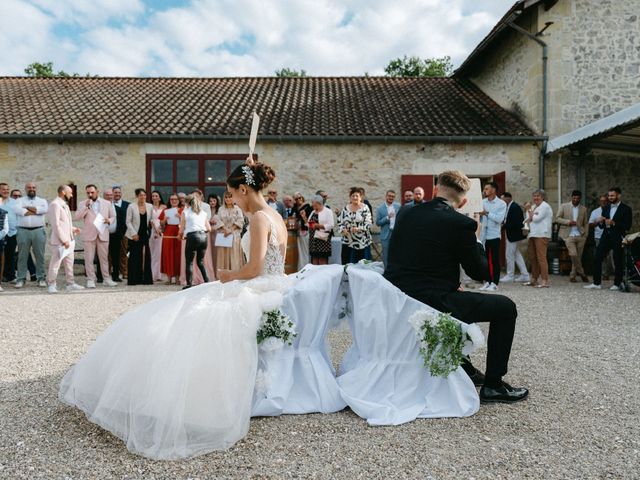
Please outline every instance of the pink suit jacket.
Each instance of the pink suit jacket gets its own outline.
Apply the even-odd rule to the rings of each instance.
[[[78,206],[75,216],[76,220],[84,220],[84,225],[82,231],[82,237],[84,241],[94,241],[98,238],[102,241],[109,241],[109,229],[107,228],[99,235],[97,229],[93,223],[96,217],[96,214],[91,207],[86,207],[86,201],[82,201]],[[105,219],[109,219],[112,224],[116,219],[112,204],[107,200],[100,198],[99,201],[99,212]]]
[[[65,242],[69,242],[74,238],[72,220],[70,211],[67,204],[59,196],[50,203],[47,215],[48,220],[51,227],[51,231],[50,244],[53,246],[62,246]]]

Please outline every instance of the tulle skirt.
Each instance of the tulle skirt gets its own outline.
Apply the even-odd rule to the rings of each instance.
[[[96,341],[81,360],[67,372],[61,383],[59,396],[62,401],[84,411],[88,419],[122,439],[130,451],[155,459],[176,459],[228,448],[245,436],[248,430],[258,358],[256,334],[263,310],[277,308],[282,302],[282,292],[286,287],[287,277],[260,277],[249,282],[209,283],[154,300],[128,312],[114,322]]]

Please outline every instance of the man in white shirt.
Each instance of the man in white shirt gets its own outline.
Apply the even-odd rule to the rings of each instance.
[[[18,226],[17,233],[17,242],[19,254],[18,259],[16,288],[22,288],[26,281],[28,257],[32,248],[36,261],[36,276],[39,287],[46,287],[44,254],[46,245],[45,216],[48,210],[48,204],[46,200],[36,196],[36,183],[30,182],[25,185],[26,196],[17,200],[14,209],[17,219]]]
[[[572,264],[572,269],[570,275],[570,282],[576,283],[576,276],[580,276],[584,282],[589,282],[588,278],[585,274],[583,269],[581,260],[588,233],[588,229],[587,210],[585,206],[580,205],[582,193],[577,189],[572,192],[571,202],[562,204],[559,209],[556,216],[556,223],[560,224],[559,233],[559,237],[565,242]]]
[[[549,204],[544,200],[546,194],[544,190],[538,189],[532,194],[533,204],[528,210],[527,216],[524,222],[529,225],[528,245],[528,249],[531,266],[530,282],[525,283],[524,285],[542,288],[549,288],[549,281],[547,257],[548,242],[552,235],[553,212]],[[537,282],[540,277],[540,283]]]
[[[589,226],[594,228],[594,236],[595,244],[594,255],[602,236],[604,229],[598,222],[598,220],[602,215],[602,209],[609,204],[607,195],[601,195],[599,198],[599,207],[593,210],[589,218]],[[609,276],[613,274],[613,262],[611,253],[609,253],[603,263],[603,273],[604,271],[603,280],[609,280]]]
[[[479,290],[493,291],[497,290],[500,278],[500,261],[501,229],[505,216],[507,207],[505,202],[497,196],[498,185],[494,182],[488,182],[484,187],[483,211],[480,213],[482,224],[481,239],[484,244],[488,262],[491,282],[486,282]]]

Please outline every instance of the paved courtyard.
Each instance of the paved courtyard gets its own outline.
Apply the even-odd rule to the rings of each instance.
[[[640,360],[640,294],[604,291],[587,291],[561,277],[552,277],[552,289],[533,289],[515,285],[502,285],[500,291],[516,301],[520,313],[507,382],[532,389],[528,400],[519,404],[483,406],[474,417],[461,419],[420,420],[397,427],[370,427],[349,410],[330,415],[321,414],[253,419],[248,437],[227,452],[216,452],[186,461],[172,462],[152,461],[130,454],[121,441],[88,422],[81,413],[58,402],[56,389],[63,374],[86,350],[91,343],[122,311],[167,293],[174,288],[163,286],[103,288],[72,294],[49,295],[32,286],[19,291],[9,287],[0,296],[0,478],[99,478],[259,478],[420,478],[493,479],[528,478],[638,478],[640,469],[640,389],[638,379]],[[347,331],[332,332],[330,339],[334,361],[338,361],[351,340]],[[477,353],[475,363],[482,367],[485,351]]]

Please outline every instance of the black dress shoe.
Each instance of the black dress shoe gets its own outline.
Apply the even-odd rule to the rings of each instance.
[[[528,397],[529,391],[525,388],[515,388],[504,382],[503,381],[501,387],[494,388],[483,386],[480,391],[480,401],[483,403],[511,403],[523,400]]]
[[[473,382],[476,387],[481,387],[484,385],[485,379],[485,375],[479,370],[475,368],[474,367],[474,372],[466,372],[469,377]]]

